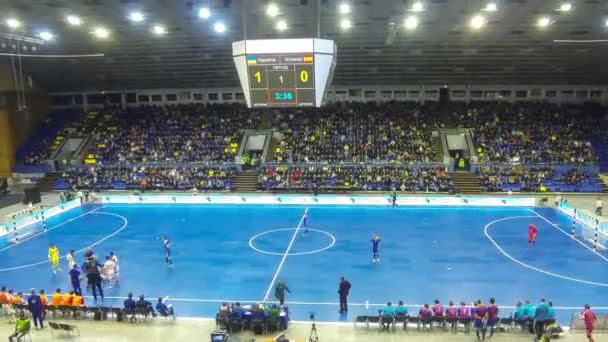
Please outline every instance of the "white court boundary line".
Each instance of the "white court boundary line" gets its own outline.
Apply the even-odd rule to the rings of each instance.
[[[577,239],[567,232],[560,228],[560,227],[553,223],[543,216],[539,214],[534,210],[533,209],[529,209],[534,215],[542,219],[548,223],[552,226],[556,228],[561,232],[587,249],[604,260],[604,261],[608,262],[608,258],[599,253],[595,250],[588,246],[584,243]]]
[[[263,301],[266,301],[283,266],[294,243],[300,229],[308,212],[309,208],[306,208],[298,224],[290,242],[286,250],[272,279],[264,296]]]
[[[90,212],[86,214],[94,214],[115,216],[121,218],[123,221],[123,225],[119,229],[90,245],[86,247],[79,250],[75,251],[75,254],[79,254],[103,242],[117,234],[125,229],[128,225],[128,220],[124,216],[112,213],[98,212]],[[4,272],[36,266],[44,264],[49,263],[49,259],[44,261],[38,262],[4,269],[0,269],[0,272]],[[64,260],[67,256],[67,255],[59,257]]]
[[[367,206],[363,205],[358,206],[354,206],[335,204],[321,204],[313,208],[318,209],[348,209],[371,210],[477,210],[482,209],[492,211],[501,211],[530,210],[530,207],[507,207],[503,208],[499,207],[471,206],[419,206],[398,206],[393,208],[389,205],[384,206],[374,205]],[[142,203],[123,204],[105,203],[103,207],[107,209],[118,208],[172,208],[186,207],[205,208],[249,207],[265,207],[269,209],[298,209],[310,204],[290,204],[286,205],[276,204],[258,204],[236,203],[228,203],[221,205],[200,203],[198,204],[180,203],[163,205]]]
[[[66,220],[52,227],[47,229],[45,233],[49,231],[53,230],[73,221],[80,218],[95,212],[96,211],[103,208],[103,206],[101,206],[88,211],[75,217]],[[39,236],[43,234],[36,234],[34,235],[29,237],[23,240],[16,244],[10,245],[1,249],[0,248],[0,252],[2,252],[9,249],[14,247],[22,243],[26,242]],[[40,223],[40,220],[39,222],[35,222],[29,225]]]
[[[249,246],[254,250],[260,253],[264,254],[273,255],[278,255],[282,257],[283,253],[271,252],[265,251],[258,248],[252,242],[259,237],[265,235],[280,231],[297,230],[299,228],[283,228],[279,229],[270,230],[254,235],[249,241]],[[324,234],[329,237],[333,241],[329,245],[323,248],[307,252],[291,253],[287,256],[298,256],[319,253],[331,248],[335,245],[336,241],[335,236],[325,231],[317,229],[309,228],[308,227],[307,231],[312,231]]]
[[[513,257],[502,249],[498,243],[492,238],[488,232],[489,228],[496,223],[508,220],[526,218],[535,218],[538,216],[533,216],[515,216],[498,219],[491,222],[487,224],[484,228],[484,233],[486,236],[503,255],[514,262],[522,266],[553,277],[559,278],[576,282],[592,285],[600,286],[604,287],[608,287],[608,284],[604,283],[594,282],[565,276],[543,270],[530,265],[523,262]]]

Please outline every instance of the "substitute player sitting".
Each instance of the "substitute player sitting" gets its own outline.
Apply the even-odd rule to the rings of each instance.
[[[370,240],[372,244],[373,256],[372,262],[375,263],[379,262],[380,261],[379,250],[380,239],[378,235],[379,234],[373,233],[372,239]]]
[[[52,265],[53,273],[56,273],[61,270],[59,263],[60,256],[59,255],[59,250],[55,245],[51,243],[48,252],[48,257],[49,261]]]
[[[530,224],[529,226],[528,235],[528,247],[530,248],[535,246],[537,233],[537,229],[535,225],[534,224]]]

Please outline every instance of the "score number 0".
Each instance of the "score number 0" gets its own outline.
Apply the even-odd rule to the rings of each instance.
[[[309,77],[308,71],[306,70],[302,70],[300,73],[300,80],[305,83],[308,81]],[[260,83],[261,83],[261,76],[262,78],[260,71],[258,71],[254,73],[254,77],[255,77],[257,82]],[[280,82],[283,83],[284,83],[283,77],[281,74],[279,77]]]

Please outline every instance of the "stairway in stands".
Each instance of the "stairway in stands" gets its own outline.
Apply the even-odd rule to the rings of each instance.
[[[433,137],[433,144],[432,148],[433,152],[433,161],[436,162],[443,162],[443,158],[444,156],[441,138],[441,135],[440,135],[436,137]]]
[[[479,180],[478,176],[468,172],[454,172],[449,174],[452,178],[456,187],[456,192],[464,194],[481,194],[482,190],[479,184]]]
[[[41,192],[48,192],[53,191],[53,189],[55,185],[62,175],[62,173],[60,172],[49,172],[44,175],[44,177],[39,180],[36,184],[39,188]]]
[[[602,188],[602,192],[604,193],[608,193],[608,175],[604,174],[599,174],[597,177],[597,179]]]
[[[257,182],[258,172],[255,170],[249,170],[247,171],[242,171],[237,174],[232,183],[231,192],[255,192],[257,189]]]

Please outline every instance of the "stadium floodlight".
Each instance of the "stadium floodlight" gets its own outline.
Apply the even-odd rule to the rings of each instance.
[[[339,13],[342,14],[349,14],[351,12],[351,8],[349,4],[344,2],[339,5]]]
[[[486,25],[487,21],[485,17],[481,15],[476,15],[472,17],[470,23],[471,28],[476,29],[480,29]]]
[[[288,29],[288,25],[286,21],[283,19],[279,19],[281,20],[278,20],[275,26],[278,31],[284,31]]]
[[[276,17],[278,14],[279,16],[279,7],[274,3],[269,3],[266,8],[266,14],[270,17]]]
[[[417,1],[412,4],[410,11],[415,12],[420,12],[424,11],[424,5],[421,1]]]
[[[82,24],[82,20],[80,17],[73,15],[69,15],[66,17],[66,21],[71,25],[74,26],[78,26]]]
[[[165,35],[167,32],[166,28],[164,26],[157,24],[152,27],[152,31],[155,35],[160,36]]]
[[[226,31],[226,27],[224,23],[220,22],[216,22],[213,27],[214,27],[214,30],[218,33],[224,33]]]
[[[410,16],[405,19],[404,24],[405,28],[409,30],[412,30],[418,27],[419,21],[417,17],[413,16]]]
[[[608,27],[608,19],[606,19],[605,22],[605,26]]]
[[[484,7],[483,11],[490,12],[496,12],[498,8],[496,3],[492,2],[486,4],[485,9]]]
[[[101,27],[96,27],[92,32],[93,35],[100,39],[104,39],[108,38],[110,34],[108,30],[106,28],[99,26]]]
[[[21,22],[18,20],[14,18],[8,18],[6,21],[6,25],[11,29],[15,29],[20,27],[21,26]]]
[[[545,16],[544,17],[540,17],[537,21],[537,26],[540,27],[546,27],[550,25],[552,23],[550,18]]]
[[[45,41],[52,41],[54,38],[55,37],[51,32],[47,31],[43,31],[39,33],[38,32],[38,36]]]
[[[145,18],[144,14],[138,11],[134,11],[129,14],[129,19],[134,22],[141,22],[145,20]]]
[[[210,9],[206,7],[202,7],[199,11],[199,17],[204,19],[208,19],[211,15],[211,13]]]
[[[340,28],[344,30],[347,30],[351,28],[352,27],[352,23],[349,18],[345,18],[340,21]]]
[[[572,4],[569,2],[563,2],[557,10],[563,12],[569,12],[572,8]]]

